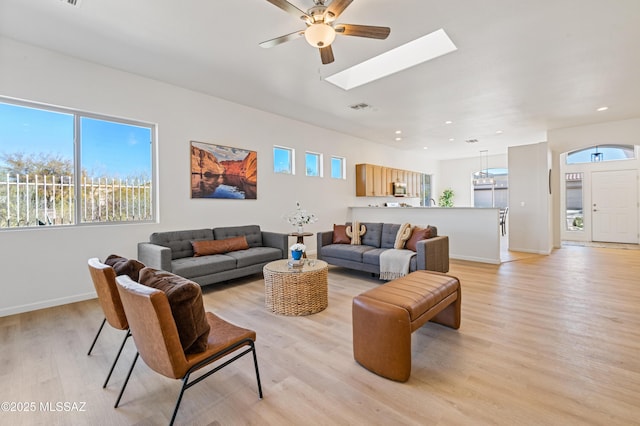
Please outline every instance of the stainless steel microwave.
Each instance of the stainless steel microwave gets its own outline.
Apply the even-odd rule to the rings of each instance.
[[[407,196],[407,184],[402,182],[397,182],[393,183],[393,195],[397,197],[403,197]]]

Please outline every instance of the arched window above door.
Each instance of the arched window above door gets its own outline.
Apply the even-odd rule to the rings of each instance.
[[[597,162],[633,159],[635,158],[635,151],[633,145],[605,144],[569,152],[566,157],[566,164],[573,164]]]

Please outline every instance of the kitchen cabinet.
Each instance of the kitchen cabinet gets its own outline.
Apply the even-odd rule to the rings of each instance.
[[[356,164],[356,196],[378,196],[386,197],[393,196],[393,186],[394,182],[407,183],[407,197],[420,197],[421,173],[369,164]]]
[[[358,164],[356,167],[356,196],[385,196],[386,194],[385,184],[386,180],[386,170],[383,174],[383,167],[369,164]]]
[[[420,197],[421,177],[422,173],[412,172],[408,172],[407,183],[408,189],[408,193],[410,197]]]

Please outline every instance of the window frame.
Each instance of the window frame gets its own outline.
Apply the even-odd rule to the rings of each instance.
[[[508,177],[509,173],[507,168],[489,168],[478,171],[472,173],[471,187],[473,199],[473,206],[477,208],[503,208],[508,207],[509,203],[508,196]],[[482,201],[482,195],[487,193],[490,190],[490,205],[483,205],[478,201]],[[481,181],[486,179],[486,183]]]
[[[73,137],[73,159],[73,176],[69,184],[73,183],[73,223],[40,223],[39,225],[11,226],[0,228],[0,232],[21,229],[34,229],[55,227],[60,228],[90,226],[111,226],[133,224],[156,223],[158,215],[158,205],[157,201],[158,187],[158,181],[156,171],[157,145],[157,124],[126,118],[109,116],[104,114],[92,113],[77,109],[0,96],[0,103],[49,112],[72,115]],[[91,220],[83,219],[84,202],[83,195],[82,152],[81,122],[83,118],[91,119],[144,128],[149,130],[150,142],[149,160],[150,164],[149,177],[150,186],[149,191],[149,199],[150,205],[148,210],[150,217],[142,220]]]
[[[312,177],[318,177],[323,178],[323,154],[318,152],[310,151],[305,151],[305,176]],[[309,157],[311,156],[315,157],[315,166],[317,170],[317,174],[309,174]]]
[[[594,145],[572,151],[566,153],[565,160],[565,165],[588,164],[616,161],[636,160],[636,154],[635,145],[625,144],[618,144],[612,143],[610,144],[604,144]],[[627,156],[624,158],[608,158],[604,153],[600,152],[603,156],[598,158],[593,154],[603,150],[610,150],[614,149],[622,152],[626,154],[631,154],[631,157]],[[572,156],[575,158],[581,155],[589,155],[590,161],[576,159],[572,161]]]
[[[272,168],[274,174],[289,175],[295,175],[295,148],[286,147],[281,145],[274,145],[272,153],[273,153],[273,170]],[[288,152],[288,170],[284,171],[278,171],[276,168],[277,164],[276,163],[276,150],[284,151]]]
[[[564,172],[564,211],[563,213],[564,231],[570,233],[574,233],[578,232],[583,233],[585,232],[584,223],[585,216],[584,212],[585,192],[585,172]],[[569,209],[570,199],[574,202],[579,198],[580,209]],[[579,197],[572,194],[578,193],[579,189]],[[573,213],[573,217],[569,215]]]
[[[346,158],[341,156],[331,155],[330,160],[330,177],[333,179],[337,179],[346,180]],[[339,160],[340,162],[340,176],[338,177],[334,177],[334,175],[333,170],[334,172],[333,161],[335,160]]]

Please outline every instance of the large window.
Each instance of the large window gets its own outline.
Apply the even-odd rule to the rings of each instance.
[[[485,207],[504,208],[508,206],[508,170],[501,168],[493,168],[480,171],[473,174],[474,207]]]
[[[295,174],[294,161],[293,163],[294,154],[294,150],[290,148],[278,146],[274,146],[273,153],[273,159],[274,173],[283,174]]]
[[[155,127],[149,124],[89,114],[61,108],[45,107],[36,104],[0,99],[0,228],[99,223],[150,221],[154,219],[153,182],[153,153]]]

